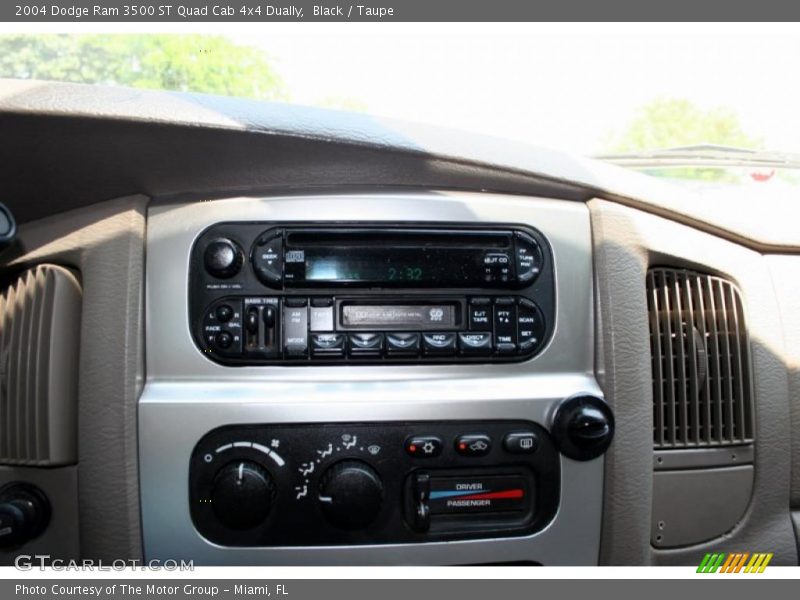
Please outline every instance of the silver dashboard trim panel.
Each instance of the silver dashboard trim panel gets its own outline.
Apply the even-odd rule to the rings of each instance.
[[[470,193],[436,193],[430,192],[231,199],[173,205],[152,205],[148,213],[146,295],[146,383],[139,404],[140,487],[145,558],[186,558],[198,564],[466,564],[533,560],[547,565],[597,564],[600,535],[603,479],[603,458],[583,463],[562,458],[561,504],[555,519],[543,530],[531,536],[405,545],[229,548],[215,545],[198,535],[190,519],[188,503],[188,462],[193,447],[207,431],[227,424],[480,419],[531,419],[547,426],[554,408],[563,398],[580,393],[602,395],[594,376],[594,322],[591,234],[588,208],[583,204],[549,199]],[[188,273],[190,248],[199,233],[216,222],[235,221],[346,221],[513,222],[537,227],[551,242],[556,273],[557,320],[553,338],[537,357],[526,362],[479,365],[435,365],[264,367],[225,367],[208,360],[193,344],[188,321]]]

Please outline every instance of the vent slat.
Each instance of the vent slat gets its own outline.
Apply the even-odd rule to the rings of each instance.
[[[731,303],[733,307],[733,325],[735,340],[733,347],[735,351],[736,386],[737,396],[737,410],[740,421],[740,436],[743,441],[753,437],[753,430],[751,416],[746,398],[749,387],[749,370],[747,366],[747,355],[742,332],[744,328],[743,313],[740,298],[730,289]]]
[[[688,429],[687,425],[688,415],[688,409],[686,362],[687,351],[686,346],[686,335],[684,331],[682,304],[680,294],[680,281],[673,273],[670,289],[672,293],[673,318],[674,344],[677,349],[676,371],[678,408],[677,413],[679,422],[675,431],[680,434],[675,442],[688,446]]]
[[[661,330],[659,320],[657,316],[659,307],[655,272],[649,272],[648,276],[649,288],[648,301],[650,313],[651,332],[651,355],[653,359],[653,369],[656,380],[662,382],[664,381],[662,361],[663,357],[661,349]],[[658,445],[664,445],[664,408],[663,385],[655,385],[654,390],[654,443]]]
[[[697,356],[697,340],[694,334],[694,325],[695,319],[693,302],[692,297],[692,279],[687,276],[684,280],[683,292],[684,290],[684,304],[687,316],[686,323],[687,330],[686,335],[688,343],[688,363],[689,369],[688,384],[689,388],[687,401],[691,406],[692,423],[691,438],[692,442],[696,445],[700,443],[701,439],[700,420],[700,405],[698,393],[698,368],[696,356]]]
[[[722,360],[726,401],[725,405],[726,441],[733,442],[737,442],[737,428],[735,425],[735,401],[733,383],[733,374],[731,358],[731,348],[729,322],[728,317],[730,308],[727,301],[727,296],[721,282],[717,280],[715,288],[719,296],[719,301],[721,305],[721,311],[719,315],[723,353]]]
[[[675,377],[673,343],[672,319],[668,318],[671,308],[669,301],[668,288],[668,279],[664,277],[660,289],[662,309],[667,316],[662,322],[664,326],[663,336],[666,382],[673,382],[667,385],[666,394],[666,427],[665,442],[670,446],[674,445],[676,441],[676,418]]]
[[[732,284],[720,278],[684,270],[656,268],[648,270],[646,281],[650,328],[653,375],[653,402],[654,444],[656,448],[708,447],[752,442],[754,433],[750,367],[747,336],[740,294]]]
[[[709,336],[707,340],[709,361],[709,376],[712,400],[712,408],[714,432],[714,441],[719,444],[723,441],[722,432],[723,427],[722,412],[722,398],[721,391],[719,334],[716,322],[716,316],[717,306],[715,301],[710,277],[705,276],[705,288],[708,310],[706,311],[707,329]]]

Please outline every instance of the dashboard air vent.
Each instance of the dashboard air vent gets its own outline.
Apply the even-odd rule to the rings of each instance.
[[[80,333],[82,291],[79,282],[68,269],[51,265],[41,265],[24,272],[0,293],[0,465],[55,466],[76,462],[78,342]]]
[[[653,383],[654,443],[656,449],[711,447],[753,442],[753,415],[749,345],[740,294],[733,284],[721,278],[685,270],[653,268],[647,274],[647,294],[650,325]]]

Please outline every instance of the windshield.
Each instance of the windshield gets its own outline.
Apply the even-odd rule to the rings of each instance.
[[[57,80],[220,94],[356,111],[481,132],[589,156],[615,154],[702,144],[788,152],[800,150],[800,88],[789,84],[800,51],[800,36],[789,30],[761,34],[688,28],[681,35],[637,24],[614,33],[594,34],[590,28],[550,26],[546,27],[464,28],[464,34],[373,32],[353,28],[345,34],[289,34],[268,28],[260,35],[145,34],[117,35],[0,34],[0,77]],[[747,168],[695,166],[689,161],[685,166],[625,165],[657,176],[731,184],[772,181],[774,174],[760,180]]]

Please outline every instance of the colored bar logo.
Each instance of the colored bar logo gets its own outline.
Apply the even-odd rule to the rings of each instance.
[[[763,573],[769,563],[773,557],[773,553],[745,553],[707,553],[704,557],[697,569],[696,573]]]

